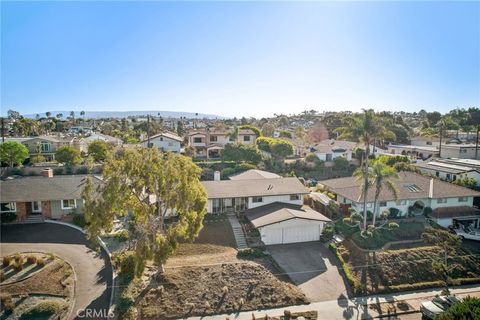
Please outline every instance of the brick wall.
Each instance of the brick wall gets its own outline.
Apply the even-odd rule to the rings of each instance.
[[[42,215],[44,219],[50,219],[51,217],[51,202],[49,201],[43,201],[41,202],[42,210]]]

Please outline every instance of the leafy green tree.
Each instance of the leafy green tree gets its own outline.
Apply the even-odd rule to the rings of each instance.
[[[252,125],[242,125],[238,128],[241,129],[249,129],[253,131],[257,137],[257,138],[261,136],[262,135],[260,129]]]
[[[255,141],[258,148],[259,149],[263,151],[270,152],[271,152],[271,144],[274,139],[266,136],[264,136],[256,139],[256,141]]]
[[[435,320],[449,320],[456,319],[460,320],[476,319],[480,319],[480,300],[479,298],[467,296],[463,301],[456,303],[445,312],[435,317]]]
[[[177,133],[179,136],[183,136],[185,133],[185,131],[184,126],[182,121],[178,121],[177,124]]]
[[[364,209],[363,213],[364,219],[364,228],[366,228],[367,223],[367,203],[369,183],[368,182],[368,173],[367,173],[369,165],[370,149],[371,144],[377,139],[395,139],[394,133],[389,130],[375,113],[372,109],[368,110],[364,110],[362,114],[345,119],[345,125],[334,130],[339,134],[339,139],[354,140],[363,142],[365,146],[365,158],[363,162],[364,182],[362,185],[362,193],[364,201],[363,205]]]
[[[221,157],[223,161],[235,161],[236,163],[245,162],[254,164],[258,164],[261,160],[261,154],[255,146],[241,143],[230,143],[225,145],[224,149],[221,153]]]
[[[72,166],[75,165],[80,164],[82,160],[81,156],[80,151],[72,147],[68,146],[65,146],[58,148],[56,152],[55,153],[55,159],[60,163],[62,163],[68,166]]]
[[[472,189],[475,189],[477,186],[477,182],[474,178],[470,178],[465,176],[466,177],[460,178],[458,179],[453,182],[454,184]]]
[[[88,154],[93,157],[94,160],[98,162],[99,161],[104,161],[106,158],[109,147],[107,143],[101,140],[97,140],[92,142],[88,145]]]
[[[275,126],[272,124],[267,122],[262,126],[261,133],[262,133],[261,135],[265,137],[272,137],[274,133],[275,129]]]
[[[349,163],[347,159],[345,157],[339,156],[340,157],[336,157],[333,161],[334,162],[333,169],[336,171],[346,171],[349,167]]]
[[[23,144],[13,141],[8,141],[0,144],[0,157],[2,163],[6,163],[9,167],[13,167],[16,165],[21,165],[29,156],[29,152],[27,148]]]
[[[278,159],[283,159],[288,156],[293,154],[294,150],[293,146],[290,142],[280,139],[271,139],[273,140],[271,143],[270,148],[272,156]]]
[[[161,267],[174,252],[177,247],[179,241],[193,241],[198,235],[202,227],[202,222],[206,212],[207,200],[206,192],[199,180],[201,169],[193,163],[191,159],[183,156],[170,153],[163,154],[156,148],[141,148],[137,149],[128,149],[118,154],[109,154],[104,165],[102,183],[95,187],[91,178],[87,179],[82,195],[85,202],[84,211],[87,224],[87,234],[90,240],[96,241],[103,232],[110,232],[113,226],[113,221],[117,215],[126,215],[129,211],[132,216],[132,226],[131,239],[134,252],[135,250],[137,276],[141,275],[147,260],[153,260],[155,264]],[[166,224],[165,220],[168,215],[176,215],[175,222]]]

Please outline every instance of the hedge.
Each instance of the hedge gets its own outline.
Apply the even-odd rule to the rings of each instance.
[[[358,294],[363,292],[365,290],[364,289],[362,285],[351,273],[350,269],[340,253],[338,252],[337,247],[334,243],[330,243],[328,247],[335,254],[337,258],[340,262],[342,266],[342,269],[348,282],[350,285],[354,293]]]

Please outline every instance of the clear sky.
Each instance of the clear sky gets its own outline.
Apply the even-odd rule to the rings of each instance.
[[[160,110],[211,113],[226,116],[268,116],[274,113],[297,113],[307,109],[326,110],[358,110],[364,106],[381,110],[417,111],[422,108],[444,112],[456,107],[480,106],[480,2],[205,2],[11,2],[1,1],[1,106],[3,115],[10,107],[25,114],[59,110],[94,111]]]

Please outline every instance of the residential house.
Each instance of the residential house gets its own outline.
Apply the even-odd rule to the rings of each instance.
[[[251,180],[264,179],[283,178],[279,175],[271,172],[260,170],[255,169],[251,169],[235,175],[230,176],[229,179],[232,180]]]
[[[146,147],[153,148],[157,148],[163,152],[167,152],[180,153],[181,149],[181,144],[184,140],[176,134],[169,132],[163,132],[152,136],[147,139],[142,140],[140,143],[141,146]]]
[[[425,145],[425,146],[419,145],[421,146],[413,145],[396,145],[392,144],[388,146],[388,153],[392,155],[402,155],[407,156],[414,159],[420,159],[425,160],[429,158],[439,156],[439,151],[438,147],[434,146]]]
[[[31,216],[38,216],[44,219],[52,219],[59,220],[68,214],[77,213],[81,213],[83,202],[81,195],[86,178],[86,175],[71,175],[53,176],[53,169],[45,169],[40,176],[19,177],[2,181],[0,190],[1,206],[0,214],[8,212],[16,212],[18,221],[25,221]],[[94,178],[93,183],[95,184],[100,182],[99,178]]]
[[[108,135],[100,133],[92,133],[92,134],[84,138],[85,142],[88,144],[95,141],[103,141],[113,146],[118,147],[122,147],[123,143],[122,139]]]
[[[436,158],[428,161],[416,163],[415,166],[423,172],[439,178],[446,181],[452,182],[466,177],[471,178],[477,181],[477,186],[480,185],[480,160],[469,160],[474,163],[463,162],[462,159],[448,159]]]
[[[231,130],[217,129],[206,130],[198,131],[199,130],[193,131],[188,134],[188,145],[194,149],[194,157],[202,157],[207,159],[220,157],[220,153],[226,144],[238,142],[246,144],[254,144],[257,137],[255,133],[250,129],[239,129],[236,139],[232,139]]]
[[[413,137],[410,139],[411,143],[412,146],[416,146],[425,147],[425,146],[438,147],[440,144],[440,139],[437,137],[430,137],[416,136],[418,137]]]
[[[366,148],[363,144],[356,142],[340,140],[331,139],[327,139],[320,142],[310,147],[310,151],[316,154],[319,159],[323,161],[328,162],[334,161],[337,157],[342,157],[350,161],[355,160],[355,149],[359,148],[364,149]],[[380,153],[384,153],[384,150],[376,146],[371,145],[370,148],[371,152],[376,155]]]
[[[442,144],[440,158],[448,158],[471,159],[480,159],[480,152],[476,151],[476,144]]]
[[[399,216],[406,216],[410,210],[415,214],[422,215],[425,207],[429,207],[434,210],[440,208],[458,208],[473,207],[474,198],[480,197],[480,193],[476,191],[449,183],[441,180],[425,176],[411,172],[400,172],[398,181],[395,183],[398,191],[398,198],[396,199],[391,191],[386,188],[381,190],[379,198],[379,214],[392,208],[399,210]],[[363,197],[360,186],[360,182],[353,177],[348,177],[321,181],[323,188],[336,195],[336,200],[346,215],[350,206],[359,212],[363,212]],[[449,209],[450,214],[449,218],[451,223],[457,222],[467,224],[473,223],[479,228],[480,216],[473,218],[470,215],[466,218],[457,212],[463,209]],[[374,202],[375,188],[371,187],[368,192],[367,205],[367,209],[373,211]],[[442,218],[448,218],[444,214]]]

